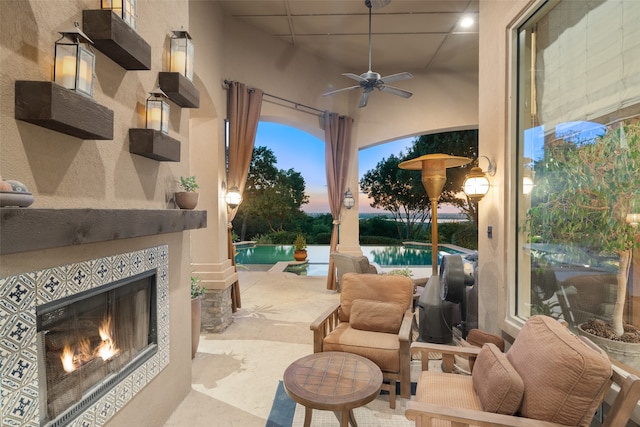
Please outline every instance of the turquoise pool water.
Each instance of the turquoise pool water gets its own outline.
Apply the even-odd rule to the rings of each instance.
[[[362,246],[363,255],[367,256],[370,261],[376,263],[382,267],[418,267],[431,266],[431,246],[407,246]],[[247,247],[237,247],[236,263],[249,266],[253,264],[274,264],[280,261],[294,261],[294,249],[292,245],[255,245]],[[308,275],[326,275],[329,261],[329,245],[309,245],[307,249],[308,255],[307,260],[309,264],[306,270]],[[439,246],[438,250],[445,253],[460,254],[465,253],[448,247]],[[296,272],[302,268],[291,267],[288,271]]]

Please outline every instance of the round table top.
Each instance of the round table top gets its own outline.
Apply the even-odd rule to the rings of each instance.
[[[341,352],[323,352],[312,354],[301,358],[293,362],[285,371],[283,381],[286,392],[295,401],[305,406],[316,409],[339,411],[358,407],[366,404],[375,399],[381,388],[383,378],[382,373],[378,366],[366,358],[353,354]]]

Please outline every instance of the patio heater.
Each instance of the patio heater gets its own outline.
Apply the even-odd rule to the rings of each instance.
[[[422,182],[428,195],[432,205],[432,275],[437,277],[438,271],[438,232],[437,213],[438,201],[444,187],[446,180],[446,169],[466,165],[472,161],[466,157],[453,156],[445,154],[427,154],[414,159],[408,160],[398,164],[401,169],[422,171]]]
[[[438,221],[437,213],[438,201],[446,181],[446,169],[465,165],[471,162],[472,159],[444,154],[429,154],[399,163],[401,169],[422,170],[422,182],[428,194],[432,207],[432,274],[428,281],[424,290],[418,301],[419,321],[419,334],[418,341],[446,344],[452,342],[452,319],[453,303],[440,299],[440,282],[438,274]]]

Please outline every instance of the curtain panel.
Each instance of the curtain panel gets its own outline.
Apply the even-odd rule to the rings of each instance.
[[[244,190],[252,155],[257,128],[260,116],[263,94],[262,89],[248,88],[245,84],[237,82],[229,82],[227,96],[228,142],[227,189],[237,187],[242,195]],[[227,207],[228,219],[228,254],[235,268],[235,251],[233,246],[231,222],[237,213],[237,208],[233,209]],[[235,312],[241,305],[238,281],[232,286],[232,311]]]
[[[346,189],[351,149],[351,134],[353,119],[347,116],[340,116],[334,113],[325,112],[324,118],[325,134],[325,153],[326,171],[329,205],[333,221],[333,225],[330,243],[330,253],[335,251],[338,243],[339,221],[343,199],[343,195]],[[327,289],[332,290],[336,289],[335,267],[330,257],[327,281]]]

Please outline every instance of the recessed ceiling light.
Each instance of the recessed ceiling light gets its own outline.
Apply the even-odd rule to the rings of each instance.
[[[465,28],[470,28],[475,23],[474,18],[468,15],[466,16],[464,16],[459,22],[460,27]]]

